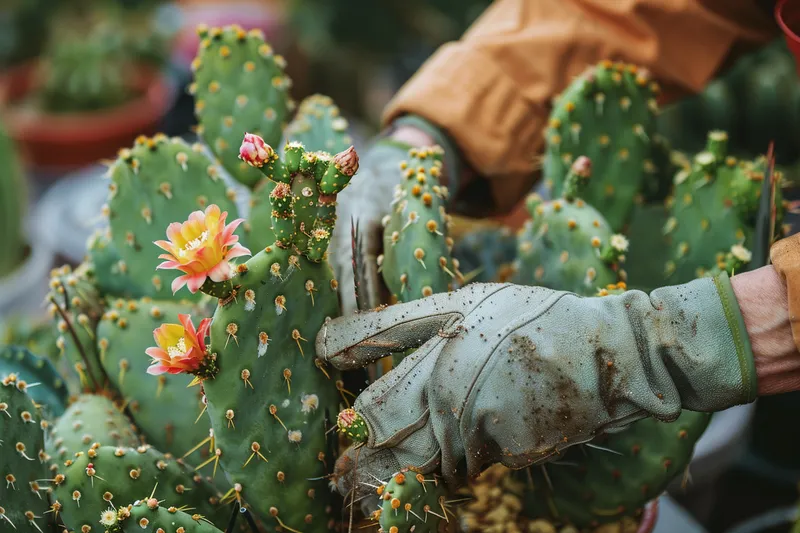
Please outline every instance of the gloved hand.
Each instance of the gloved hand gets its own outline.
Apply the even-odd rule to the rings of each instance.
[[[344,190],[337,197],[337,222],[329,245],[330,261],[339,284],[339,291],[343,315],[353,314],[357,309],[354,287],[352,225],[357,224],[360,247],[358,251],[364,270],[359,289],[369,308],[381,303],[382,280],[377,272],[376,258],[383,251],[383,229],[380,221],[390,212],[396,186],[402,179],[400,162],[408,159],[408,150],[413,147],[419,147],[437,144],[445,149],[444,173],[450,176],[450,169],[460,167],[455,151],[444,134],[419,117],[407,116],[396,120],[390,132],[375,140],[360,156],[359,170]]]
[[[317,355],[343,370],[357,368],[397,351],[420,347],[399,366],[368,387],[355,401],[354,408],[367,424],[368,438],[363,446],[349,448],[336,464],[334,480],[343,495],[356,485],[355,501],[369,492],[377,479],[385,479],[401,468],[411,465],[427,473],[440,468],[447,485],[458,486],[495,461],[515,469],[553,458],[562,448],[591,440],[598,432],[622,427],[647,415],[671,421],[684,409],[711,412],[754,400],[757,392],[753,358],[745,327],[728,276],[724,273],[714,278],[699,279],[684,285],[657,289],[649,295],[637,290],[614,296],[583,298],[569,292],[507,284],[477,284],[449,293],[329,321],[317,336]]]

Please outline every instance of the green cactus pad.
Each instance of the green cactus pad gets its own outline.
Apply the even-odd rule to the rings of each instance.
[[[444,522],[448,522],[452,513],[448,508],[446,492],[443,483],[432,475],[425,476],[408,469],[405,469],[393,475],[390,481],[378,488],[380,510],[372,515],[373,519],[378,518],[382,532],[401,533],[437,533]]]
[[[302,143],[307,151],[322,151],[330,153],[337,153],[345,150],[354,143],[348,131],[349,124],[331,98],[320,94],[314,94],[301,101],[294,119],[289,123],[284,132],[284,137],[287,142],[293,141]]]
[[[204,153],[201,145],[190,145],[181,139],[157,135],[153,138],[139,137],[131,149],[123,149],[109,169],[111,181],[107,212],[114,244],[127,272],[135,284],[145,290],[148,297],[171,298],[171,282],[183,273],[171,270],[158,270],[160,249],[153,242],[164,239],[167,226],[174,221],[187,219],[191,212],[204,209],[211,204],[217,204],[223,212],[227,212],[230,221],[238,216],[233,191],[229,190],[219,174],[219,170]]]
[[[517,256],[517,238],[514,232],[508,227],[474,229],[455,241],[452,254],[459,263],[459,269],[464,273],[465,282],[503,282],[514,260]]]
[[[629,216],[633,202],[647,176],[657,172],[653,158],[653,138],[655,127],[657,85],[651,81],[647,72],[632,65],[603,61],[580,76],[559,96],[550,117],[549,126],[546,132],[546,151],[544,165],[545,183],[552,187],[553,197],[558,197],[562,192],[569,169],[575,158],[584,155],[592,160],[595,177],[583,195],[584,200],[604,215],[613,231],[621,231]]]
[[[109,309],[98,327],[98,338],[105,368],[111,383],[125,400],[135,423],[148,442],[157,449],[185,458],[188,464],[201,464],[208,456],[208,447],[203,447],[190,456],[183,456],[209,435],[210,424],[206,415],[200,416],[204,409],[201,387],[189,387],[193,377],[185,374],[152,376],[146,373],[152,359],[144,353],[147,348],[155,345],[152,332],[164,323],[178,323],[178,314],[183,313],[198,317],[210,315],[209,309],[183,301],[155,301],[145,298],[138,300],[116,300],[110,303]]]
[[[135,449],[109,446],[92,446],[61,467],[53,482],[53,501],[60,503],[62,520],[70,530],[81,531],[83,526],[98,527],[103,512],[113,505],[119,505],[153,496],[167,506],[186,507],[216,524],[224,525],[229,515],[227,506],[220,505],[218,493],[198,475],[167,454],[163,454],[148,446],[141,446]]]
[[[112,446],[135,447],[141,444],[137,429],[132,423],[119,404],[103,395],[80,395],[51,427],[46,444],[48,454],[58,461],[65,461],[71,458],[77,453],[85,450],[96,442],[104,446]]]
[[[695,156],[690,168],[681,171],[675,177],[674,196],[668,199],[669,217],[662,230],[670,246],[670,256],[663,269],[667,283],[673,284],[684,283],[701,276],[716,266],[724,269],[725,255],[730,252],[737,252],[741,261],[745,264],[749,263],[749,251],[754,243],[755,218],[758,212],[762,185],[766,168],[766,159],[761,157],[753,161],[739,161],[727,155],[727,134],[721,131],[709,132],[706,150]],[[776,227],[781,228],[783,211],[780,181],[776,191],[776,204],[778,208]],[[780,180],[781,174],[776,171],[776,178]]]
[[[625,279],[619,264],[628,247],[627,239],[615,233],[600,212],[576,195],[580,183],[588,178],[585,171],[577,172],[586,159],[578,158],[569,174],[564,197],[544,203],[538,194],[530,194],[526,201],[527,207],[532,219],[526,222],[518,236],[518,256],[513,266],[512,283],[542,286],[557,290],[563,290],[586,296],[594,295],[597,289]]]
[[[395,302],[406,302],[434,294],[450,291],[454,282],[461,279],[457,261],[453,261],[451,254],[453,242],[449,235],[450,218],[446,213],[444,207],[448,192],[446,187],[439,185],[438,177],[442,169],[443,150],[437,146],[409,150],[409,160],[402,162],[398,171],[403,173],[404,178],[396,189],[391,214],[384,218],[384,254],[378,257],[379,270]]]
[[[68,391],[63,379],[59,376],[52,364],[46,359],[36,356],[27,349],[17,346],[5,346],[0,348],[0,375],[14,374],[32,386],[27,391],[31,399],[44,409],[48,417],[57,417],[63,413],[68,400]]]
[[[669,423],[650,418],[637,421],[621,432],[604,435],[592,441],[593,448],[585,445],[569,448],[556,464],[550,463],[517,473],[521,481],[526,482],[524,513],[531,518],[547,518],[559,523],[569,523],[581,528],[617,521],[627,516],[639,516],[645,504],[661,495],[670,482],[685,471],[691,459],[695,445],[710,421],[710,414],[684,411],[675,421]]]
[[[246,501],[271,525],[305,532],[327,531],[338,496],[330,492],[325,479],[335,460],[335,418],[345,394],[337,371],[317,358],[314,339],[328,317],[339,316],[337,284],[325,259],[329,237],[335,222],[335,194],[345,187],[357,168],[357,155],[351,149],[334,157],[318,152],[306,152],[300,143],[288,143],[283,164],[273,151],[260,170],[277,184],[271,197],[276,241],[239,266],[232,281],[236,294],[222,295],[211,325],[210,353],[215,356],[220,373],[203,382],[219,460],[235,487],[231,496]]]
[[[12,375],[0,375],[0,435],[2,439],[0,446],[0,512],[0,531],[11,531],[35,533],[41,533],[46,523],[48,504],[46,489],[41,483],[48,477],[47,464],[48,458],[44,449],[44,430],[47,426],[34,402],[26,393],[27,386],[26,382]]]
[[[121,297],[134,298],[140,297],[146,294],[150,285],[138,285],[132,277],[127,264],[122,260],[112,239],[110,228],[95,232],[90,238],[87,244],[87,252],[95,285],[101,294]]]
[[[211,522],[187,510],[185,511],[173,506],[163,508],[155,498],[146,498],[116,509],[109,507],[102,517],[101,524],[107,532],[112,533],[120,532],[153,533],[222,533]]]
[[[68,265],[55,269],[51,272],[49,300],[50,304],[49,312],[53,318],[58,335],[56,343],[62,356],[66,358],[72,366],[71,373],[77,372],[83,390],[101,391],[105,386],[106,378],[100,363],[96,345],[96,332],[97,324],[104,311],[105,302],[92,282],[90,269],[86,262],[73,271]]]
[[[278,145],[292,105],[288,91],[292,81],[284,74],[285,60],[274,52],[258,30],[246,32],[236,25],[222,28],[198,28],[201,41],[199,52],[192,65],[195,80],[190,90],[195,94],[195,113],[200,124],[199,133],[227,171],[237,180],[252,189],[263,178],[262,174],[239,159],[239,148],[244,134],[249,132],[260,136],[271,146]]]

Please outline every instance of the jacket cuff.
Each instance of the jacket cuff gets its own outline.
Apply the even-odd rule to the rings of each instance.
[[[742,314],[729,277],[725,271],[713,278],[717,290],[724,315],[730,330],[736,350],[742,385],[742,397],[739,403],[749,403],[756,400],[758,393],[758,385],[753,352]]]

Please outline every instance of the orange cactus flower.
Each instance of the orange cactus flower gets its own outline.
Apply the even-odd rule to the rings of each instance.
[[[249,250],[238,243],[239,237],[233,233],[245,219],[238,219],[226,225],[227,212],[221,212],[217,205],[211,204],[204,211],[196,211],[190,214],[187,222],[170,224],[167,229],[168,241],[161,240],[154,243],[168,253],[162,254],[158,257],[165,260],[156,268],[181,270],[185,275],[176,278],[172,283],[173,294],[185,284],[191,293],[196,293],[209,277],[214,282],[226,281],[232,277],[232,269],[229,261],[233,258],[252,254]]]
[[[148,348],[145,353],[153,359],[153,364],[147,368],[148,374],[155,375],[166,373],[172,374],[187,373],[194,373],[200,369],[206,357],[206,346],[205,342],[211,322],[210,318],[203,319],[196,330],[189,315],[178,314],[180,324],[164,324],[154,330],[154,336],[157,346]]]

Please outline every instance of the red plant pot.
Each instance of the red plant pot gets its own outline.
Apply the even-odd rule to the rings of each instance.
[[[636,533],[652,533],[656,526],[658,515],[658,508],[659,500],[657,499],[647,504],[645,508]]]
[[[799,74],[800,72],[800,34],[800,1],[796,0],[779,0],[776,5],[775,10],[775,17],[778,24],[785,36],[788,47],[794,56]]]
[[[65,113],[51,113],[17,104],[37,88],[37,78],[38,62],[32,61],[9,70],[0,77],[0,101],[5,125],[23,153],[23,157],[37,170],[47,172],[61,172],[79,168],[106,158],[113,158],[120,148],[130,146],[139,134],[151,135],[157,132],[158,125],[170,106],[170,86],[165,76],[152,68],[144,66],[132,69],[127,78],[129,85],[139,96],[117,107],[91,112]]]

